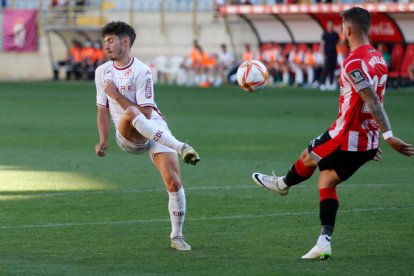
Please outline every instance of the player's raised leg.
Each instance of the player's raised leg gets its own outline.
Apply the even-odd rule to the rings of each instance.
[[[120,127],[117,129],[125,128],[125,132],[131,134],[136,130],[140,134],[146,138],[166,146],[172,149],[181,154],[184,162],[194,165],[200,160],[199,154],[189,145],[178,140],[172,135],[170,131],[161,125],[153,121],[148,119],[141,113],[137,107],[133,106],[129,106],[125,111],[123,118],[123,122],[120,122]]]
[[[170,216],[172,230],[170,235],[171,241],[171,247],[178,250],[186,251],[191,250],[191,246],[184,240],[182,232],[186,211],[186,200],[184,188],[181,184],[181,182],[178,159],[176,154],[171,152],[161,152],[163,153],[158,153],[153,156],[153,162],[160,173],[168,193],[169,197],[168,208]]]

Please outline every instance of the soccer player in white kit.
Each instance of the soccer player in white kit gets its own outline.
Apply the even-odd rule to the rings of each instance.
[[[281,177],[264,175],[260,173],[253,173],[252,178],[257,184],[282,195],[287,195],[290,187],[299,184],[312,176],[318,166],[320,171],[318,185],[320,197],[320,211],[321,231],[315,246],[306,254],[301,259],[326,259],[332,254],[331,247],[331,240],[337,212],[339,206],[336,186],[349,178],[362,166],[369,160],[381,160],[381,151],[379,150],[380,136],[381,130],[385,142],[395,150],[401,154],[409,157],[414,155],[414,150],[413,146],[393,136],[391,125],[382,103],[385,90],[388,71],[386,63],[380,53],[370,45],[368,36],[370,25],[370,15],[368,11],[358,7],[355,7],[344,11],[342,28],[345,41],[351,51],[350,55],[346,58],[342,66],[340,82],[339,116],[327,131],[314,139],[309,144],[292,166],[285,176]]]
[[[157,107],[154,98],[152,75],[148,67],[138,59],[132,56],[130,50],[136,37],[134,29],[125,22],[109,22],[102,30],[102,36],[104,40],[104,50],[111,60],[96,68],[95,81],[97,92],[97,102],[98,110],[97,121],[99,136],[99,142],[95,148],[96,154],[101,157],[105,156],[105,152],[108,146],[111,117],[116,129],[116,143],[125,152],[136,154],[148,152],[153,163],[159,172],[162,178],[169,195],[168,207],[172,226],[171,239],[171,247],[180,250],[191,250],[191,246],[185,242],[182,232],[186,209],[186,198],[181,182],[179,165],[177,153],[181,154],[184,162],[195,165],[200,159],[198,153],[188,144],[178,141],[171,133],[163,116]]]

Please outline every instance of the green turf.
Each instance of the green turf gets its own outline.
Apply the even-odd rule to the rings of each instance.
[[[191,143],[201,153],[202,161],[195,167],[181,164],[183,182],[186,188],[188,210],[184,233],[193,250],[189,252],[176,252],[169,248],[169,222],[167,210],[167,196],[160,178],[147,156],[128,155],[116,148],[112,134],[107,157],[100,159],[94,155],[94,147],[97,142],[95,94],[93,83],[2,82],[0,89],[0,274],[37,275],[126,275],[149,274],[200,275],[289,275],[330,273],[356,275],[410,275],[414,268],[414,179],[413,160],[399,155],[383,144],[383,161],[369,163],[347,182],[338,187],[340,206],[333,241],[333,258],[326,261],[303,261],[299,258],[313,246],[319,233],[318,194],[315,175],[305,183],[292,189],[289,196],[281,198],[257,187],[249,178],[253,171],[284,173],[311,139],[323,132],[335,119],[337,111],[337,93],[320,92],[315,90],[273,88],[254,94],[246,93],[235,87],[205,89],[156,86],[157,103],[177,138]],[[396,135],[414,144],[414,91],[408,89],[387,92],[385,103]]]

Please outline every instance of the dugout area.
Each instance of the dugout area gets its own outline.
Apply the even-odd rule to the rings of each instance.
[[[333,21],[335,30],[340,34],[342,20],[340,13],[343,11],[355,6],[361,7],[370,11],[372,20],[370,35],[371,42],[375,46],[380,43],[385,43],[391,56],[391,60],[390,77],[399,79],[408,77],[408,67],[414,60],[414,8],[414,3],[400,4],[394,3],[386,4],[322,4],[300,5],[293,4],[285,5],[226,5],[221,7],[220,12],[227,18],[233,16],[237,16],[243,19],[247,23],[257,40],[255,44],[260,47],[268,43],[277,43],[282,45],[293,44],[311,44],[318,43],[329,21]]]
[[[78,40],[82,43],[87,40],[94,41],[101,39],[100,34],[101,27],[96,26],[45,26],[44,30],[45,32],[45,36],[47,41],[49,58],[51,63],[51,69],[53,72],[53,65],[58,61],[66,58],[71,45],[72,40]]]

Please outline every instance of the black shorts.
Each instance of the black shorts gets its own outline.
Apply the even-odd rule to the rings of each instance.
[[[318,166],[320,171],[331,169],[335,170],[339,178],[343,181],[347,180],[350,177],[363,165],[374,158],[378,150],[379,149],[371,149],[373,150],[355,152],[353,151],[344,151],[337,148],[325,156],[319,156],[323,158],[318,160]],[[317,153],[328,153],[330,148],[332,147],[331,142],[331,138],[327,132],[313,140],[311,142],[308,147],[308,150],[311,155],[315,159],[313,151],[318,150],[320,151]]]

